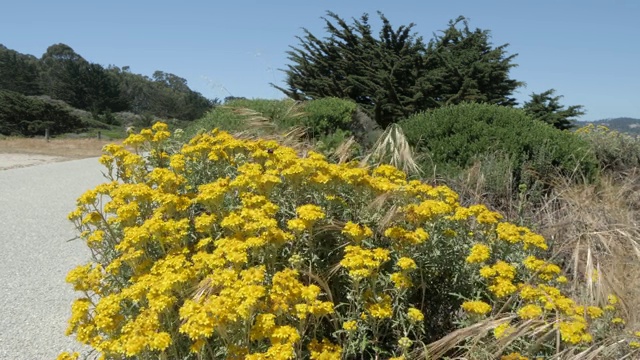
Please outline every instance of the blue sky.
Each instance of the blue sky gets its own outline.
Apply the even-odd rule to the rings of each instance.
[[[0,43],[12,49],[40,57],[52,43],[65,43],[89,61],[105,65],[130,66],[132,72],[150,75],[157,69],[186,78],[190,87],[210,98],[223,98],[229,95],[266,98],[281,98],[283,94],[269,86],[270,81],[282,85],[284,77],[280,71],[288,62],[285,53],[305,27],[319,37],[325,34],[322,17],[328,9],[347,19],[369,13],[373,24],[379,25],[376,11],[381,10],[395,27],[415,22],[415,30],[428,41],[434,32],[445,28],[449,20],[461,15],[469,17],[471,27],[491,30],[493,45],[509,43],[508,54],[518,53],[511,77],[527,84],[515,94],[522,104],[532,92],[538,93],[554,87],[564,97],[561,103],[566,105],[583,104],[588,112],[581,120],[591,120],[624,116],[640,118],[640,0],[620,0],[456,1],[375,1],[303,1],[181,1],[113,0],[105,2],[81,1],[5,1],[2,5],[0,24]]]

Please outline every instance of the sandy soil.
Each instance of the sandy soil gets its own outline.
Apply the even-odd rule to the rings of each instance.
[[[13,168],[31,166],[60,161],[92,157],[97,157],[102,154],[101,150],[103,146],[114,141],[91,139],[54,139],[47,141],[42,138],[5,138],[0,140],[0,171]]]

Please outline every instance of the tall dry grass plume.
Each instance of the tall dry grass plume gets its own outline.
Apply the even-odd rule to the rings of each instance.
[[[590,301],[596,304],[606,303],[606,294],[613,293],[619,297],[630,329],[636,328],[640,321],[640,171],[635,169],[623,174],[608,174],[603,176],[598,184],[575,185],[567,181],[562,184],[557,184],[554,194],[541,209],[538,220],[542,232],[552,243],[555,256],[564,261],[565,268],[572,277],[574,290],[581,293]]]
[[[375,143],[370,153],[363,158],[362,163],[372,162],[378,164],[384,163],[393,165],[408,174],[419,174],[421,171],[415,159],[410,146],[401,128],[398,124],[392,124],[384,131]]]

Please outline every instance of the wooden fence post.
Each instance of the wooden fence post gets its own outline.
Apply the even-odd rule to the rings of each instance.
[[[45,138],[48,143],[50,138],[49,133],[49,128],[46,128],[45,131]]]

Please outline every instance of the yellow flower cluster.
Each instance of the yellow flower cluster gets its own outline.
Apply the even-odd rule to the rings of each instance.
[[[512,244],[523,243],[525,251],[532,246],[545,250],[548,249],[545,239],[540,235],[533,232],[530,229],[505,222],[497,224],[496,231],[499,239]]]
[[[314,339],[313,339],[308,346],[308,348],[310,355],[310,359],[315,360],[327,360],[340,359],[342,352],[342,348],[338,345],[332,343],[327,339],[322,339],[321,343]]]
[[[159,123],[127,138],[124,145],[136,149],[134,153],[119,145],[107,145],[99,161],[107,167],[109,181],[82,195],[70,216],[94,255],[94,261],[71,270],[66,279],[82,296],[73,303],[67,332],[109,358],[174,356],[183,349],[199,354],[224,354],[229,358],[264,359],[294,359],[306,354],[312,359],[330,359],[353,356],[353,346],[333,340],[349,341],[395,325],[394,315],[404,319],[407,330],[386,337],[386,355],[409,351],[426,322],[421,302],[410,303],[415,280],[441,270],[428,263],[427,250],[433,241],[444,241],[452,254],[463,253],[461,263],[471,269],[492,259],[496,261],[478,270],[488,292],[500,300],[517,292],[525,303],[518,313],[525,320],[556,309],[567,315],[558,327],[564,341],[587,340],[586,323],[578,321],[576,305],[551,285],[520,285],[515,281],[527,275],[511,263],[501,260],[497,249],[512,244],[523,244],[518,251],[548,248],[543,238],[527,229],[503,221],[501,216],[482,205],[464,207],[458,203],[458,195],[446,186],[432,186],[407,178],[403,172],[387,164],[370,169],[354,163],[332,164],[314,151],[301,158],[295,150],[267,140],[242,140],[216,130],[196,136],[176,152],[167,125]],[[559,267],[530,256],[523,262],[525,270],[538,274],[541,281],[559,281]],[[493,310],[491,303],[469,300],[461,305],[466,312],[483,315]],[[596,308],[581,309],[593,319],[603,315]],[[387,199],[377,207],[369,206],[380,198]],[[495,337],[503,336],[509,330],[500,328]]]
[[[466,263],[480,263],[485,261],[489,259],[490,255],[490,249],[487,245],[483,244],[475,244],[472,248],[469,255],[466,259]]]
[[[478,314],[482,315],[486,314],[491,311],[491,305],[490,305],[485,302],[481,301],[467,301],[462,304],[462,309],[470,313]]]
[[[365,226],[350,221],[345,224],[342,233],[348,236],[352,241],[356,243],[360,243],[363,239],[373,237],[373,231],[369,227],[365,225]]]
[[[348,245],[345,249],[345,254],[343,259],[340,263],[342,266],[349,270],[349,275],[355,279],[362,279],[374,275],[376,270],[385,262],[389,260],[389,250],[378,248],[370,250],[361,248],[360,246],[354,246]]]
[[[493,266],[485,266],[480,269],[480,275],[490,281],[490,284],[488,288],[496,297],[503,298],[516,292],[517,288],[512,282],[516,275],[516,271],[515,267],[499,259]]]

